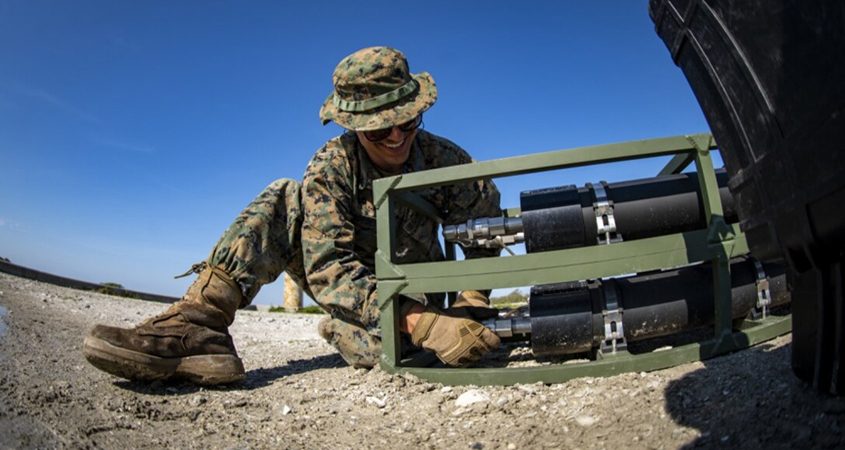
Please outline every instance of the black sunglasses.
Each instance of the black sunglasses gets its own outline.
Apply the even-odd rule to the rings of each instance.
[[[363,133],[367,140],[371,142],[379,142],[389,137],[394,127],[365,131]],[[422,115],[418,115],[417,117],[407,122],[394,126],[403,132],[407,133],[411,132],[420,127],[422,123]]]

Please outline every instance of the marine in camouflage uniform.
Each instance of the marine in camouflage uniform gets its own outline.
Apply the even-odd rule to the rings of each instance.
[[[335,88],[319,112],[324,124],[334,120],[349,131],[320,147],[307,167],[301,187],[295,180],[283,179],[273,182],[244,209],[214,248],[206,261],[192,268],[200,275],[183,299],[163,313],[130,330],[97,325],[85,340],[84,353],[92,364],[111,373],[133,379],[185,378],[206,385],[243,379],[243,369],[228,332],[235,310],[249,304],[263,285],[274,281],[284,271],[331,315],[320,322],[319,332],[354,367],[373,367],[381,354],[374,257],[377,248],[373,180],[381,177],[472,162],[467,152],[448,140],[417,128],[423,112],[434,104],[438,92],[429,74],[410,74],[403,54],[387,47],[362,49],[341,61],[332,77]],[[443,311],[421,299],[402,299],[403,324],[413,343],[433,351],[447,364],[463,366],[498,345],[498,338],[475,321],[473,314],[486,307],[486,298],[477,293],[465,293],[451,309]],[[418,192],[442,213],[446,223],[459,223],[473,217],[500,215],[499,193],[491,181],[483,181],[433,188]],[[400,264],[444,260],[437,234],[439,224],[411,209],[400,207],[393,259]],[[467,258],[496,255],[496,250],[468,250]],[[470,330],[471,338],[443,338],[447,335],[464,336],[459,328]]]

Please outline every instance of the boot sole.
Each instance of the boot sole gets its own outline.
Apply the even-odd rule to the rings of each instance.
[[[83,346],[83,354],[90,363],[99,369],[116,376],[130,380],[143,381],[182,379],[201,385],[229,384],[243,381],[245,374],[241,359],[234,355],[218,354],[168,358],[164,358],[125,349],[93,336],[86,336]]]

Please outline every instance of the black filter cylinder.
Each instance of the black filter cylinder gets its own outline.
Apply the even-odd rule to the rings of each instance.
[[[530,297],[531,335],[532,348],[535,354],[556,354],[558,349],[567,349],[567,353],[576,353],[590,350],[593,345],[593,296],[595,292],[587,282],[569,282],[532,287]]]
[[[521,215],[526,238],[526,244],[527,252],[560,249],[582,246],[586,245],[587,235],[583,210],[583,195],[575,185],[566,186],[529,191],[521,193]]]
[[[589,282],[572,282],[532,287],[529,303],[531,322],[531,347],[535,355],[560,355],[586,352],[599,346],[604,337],[604,321],[602,313],[607,307],[606,291],[611,289],[616,293],[618,306],[622,309],[624,336],[630,342],[672,334],[689,329],[712,324],[715,319],[712,272],[709,262],[672,270],[659,271],[627,277]],[[752,260],[746,256],[731,260],[732,318],[744,318],[757,303],[757,271]],[[772,306],[788,303],[790,299],[783,267],[777,264],[763,264],[768,279]]]
[[[616,234],[625,241],[706,228],[704,208],[698,190],[699,183],[696,173],[685,173],[616,183],[606,184],[605,193],[612,207],[616,226]],[[593,245],[597,245],[598,229],[593,205],[597,202],[594,185],[588,184],[579,189],[573,185],[521,192],[520,204],[527,253]],[[721,169],[715,172],[726,221],[730,223],[737,221],[732,198],[727,187],[727,174]]]

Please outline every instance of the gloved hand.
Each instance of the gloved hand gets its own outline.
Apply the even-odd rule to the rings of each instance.
[[[453,309],[442,311],[432,306],[428,306],[421,315],[411,335],[412,344],[434,352],[443,363],[450,366],[463,367],[479,361],[483,355],[497,348],[500,344],[500,340],[497,335],[476,321],[464,316],[457,316],[449,311]]]
[[[469,291],[462,291],[458,296],[454,304],[446,311],[454,311],[458,316],[463,311],[467,312],[471,317],[479,321],[498,317],[499,310],[495,308],[491,308],[489,299],[480,292],[471,290]]]

